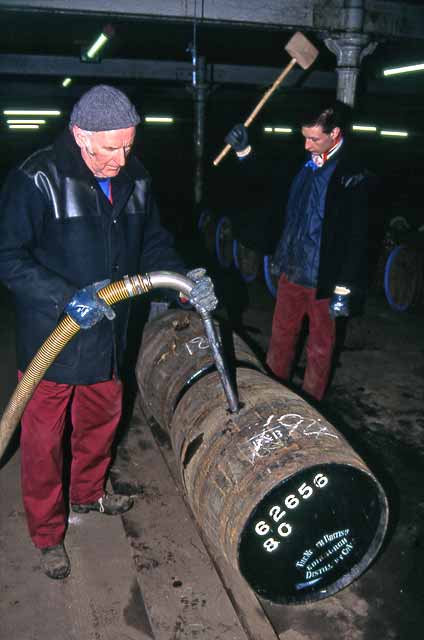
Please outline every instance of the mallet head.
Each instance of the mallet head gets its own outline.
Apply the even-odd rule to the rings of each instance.
[[[297,63],[304,69],[309,68],[315,60],[318,55],[318,51],[314,45],[300,32],[296,32],[284,47],[292,58],[295,58]]]

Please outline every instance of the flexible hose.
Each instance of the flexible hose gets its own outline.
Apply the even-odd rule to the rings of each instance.
[[[29,400],[47,370],[66,345],[81,328],[70,316],[66,315],[39,349],[25,371],[14,392],[3,414],[0,424],[0,461],[4,453]],[[127,276],[122,280],[114,282],[99,290],[98,296],[107,303],[111,305],[134,296],[146,293],[153,289],[166,287],[179,291],[188,298],[194,284],[189,278],[166,270],[143,275]],[[235,411],[238,407],[237,396],[232,388],[212,322],[208,313],[204,311],[201,315],[217,366],[231,410]]]

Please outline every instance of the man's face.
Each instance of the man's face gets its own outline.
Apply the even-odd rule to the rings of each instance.
[[[303,126],[301,130],[305,140],[305,148],[308,152],[313,153],[322,154],[327,152],[335,145],[337,140],[341,133],[340,128],[336,127],[329,133],[324,132],[321,125],[310,127]]]
[[[96,177],[103,178],[110,178],[115,177],[126,163],[127,158],[131,150],[135,136],[135,127],[107,131],[93,132],[89,134],[78,127],[74,125],[73,134],[76,142],[80,148],[82,157],[84,161],[90,170]]]

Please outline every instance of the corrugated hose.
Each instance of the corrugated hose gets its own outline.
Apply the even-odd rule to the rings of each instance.
[[[79,331],[80,327],[69,315],[65,315],[54,330],[41,346],[25,371],[5,409],[0,424],[0,461],[3,456],[28,402],[49,367],[66,345]],[[98,296],[108,304],[111,305],[129,298],[146,293],[157,288],[170,288],[178,291],[188,298],[194,285],[193,281],[186,277],[176,273],[167,271],[159,271],[142,275],[126,276],[121,280],[110,284],[98,291]],[[236,413],[239,405],[236,392],[231,382],[226,365],[223,358],[221,344],[216,332],[211,316],[208,312],[200,312],[215,362],[231,412]]]

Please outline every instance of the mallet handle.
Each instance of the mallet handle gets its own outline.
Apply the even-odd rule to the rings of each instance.
[[[262,108],[266,102],[274,92],[291,70],[296,63],[296,58],[292,58],[288,64],[283,70],[271,86],[258,103],[254,109],[245,121],[243,126],[248,127]],[[213,164],[215,166],[217,166],[221,160],[225,157],[230,150],[232,145],[227,144],[223,149],[219,155],[214,159]]]
[[[249,116],[244,123],[245,128],[249,126],[263,106],[270,97],[295,65],[296,63],[296,58],[292,58],[288,65],[286,66],[270,88],[264,95],[255,108]]]

